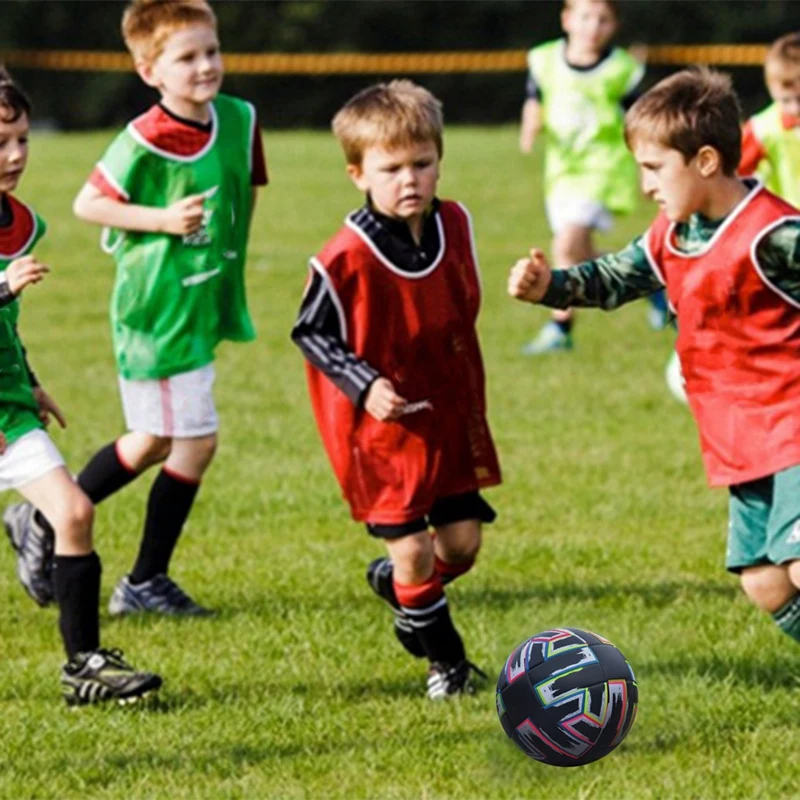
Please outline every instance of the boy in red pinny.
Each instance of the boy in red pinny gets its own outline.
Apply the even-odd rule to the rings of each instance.
[[[481,544],[481,526],[496,516],[478,490],[500,483],[500,469],[486,419],[485,380],[476,327],[481,288],[469,214],[461,204],[435,199],[442,148],[442,104],[428,91],[406,80],[368,87],[350,100],[335,116],[332,127],[346,154],[348,175],[368,199],[310,263],[311,274],[292,337],[306,356],[309,393],[322,441],[354,519],[364,522],[370,534],[385,541],[389,556],[372,562],[366,575],[373,590],[393,608],[395,635],[412,655],[429,659],[428,697],[438,699],[469,691],[471,666],[449,613],[444,585],[471,569]]]

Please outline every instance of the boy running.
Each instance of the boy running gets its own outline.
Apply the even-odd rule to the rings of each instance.
[[[545,206],[553,236],[552,251],[556,264],[564,268],[596,256],[594,232],[611,230],[614,216],[632,212],[637,199],[635,164],[625,146],[623,135],[623,113],[634,102],[645,68],[627,52],[611,44],[619,26],[617,5],[613,0],[566,0],[560,19],[566,37],[534,47],[528,55],[529,74],[520,135],[521,152],[530,153],[538,133],[545,134]],[[532,355],[571,349],[573,317],[571,309],[554,311],[552,320],[523,349],[523,354]],[[661,328],[663,320],[659,315],[657,325]]]
[[[741,181],[736,175],[742,151],[738,101],[726,76],[703,69],[682,71],[666,79],[638,100],[626,115],[626,138],[642,171],[642,188],[662,209],[648,231],[621,252],[552,272],[541,250],[532,250],[529,258],[518,261],[509,277],[509,293],[519,299],[560,308],[573,305],[612,309],[664,286],[678,319],[677,351],[683,367],[687,397],[698,427],[704,463],[710,485],[729,487],[731,509],[726,568],[740,575],[744,592],[790,636],[800,642],[800,388],[800,211],[752,180]]]
[[[463,205],[436,199],[443,129],[441,104],[430,92],[406,80],[371,86],[353,97],[334,117],[333,130],[345,152],[348,176],[367,199],[310,263],[310,278],[292,337],[306,356],[309,392],[321,438],[354,520],[364,522],[370,535],[384,540],[389,557],[374,560],[366,573],[371,589],[393,609],[395,633],[410,654],[429,660],[427,694],[433,700],[469,691],[471,664],[450,616],[444,586],[471,569],[481,544],[481,526],[496,515],[477,490],[500,483],[500,471],[486,419],[484,373],[475,325],[481,292],[470,218]]]
[[[79,218],[105,226],[104,242],[117,263],[117,277],[111,304],[112,332],[124,412],[129,432],[99,450],[79,475],[77,482],[95,505],[157,463],[164,463],[150,490],[141,548],[131,573],[120,580],[108,604],[112,616],[144,611],[181,615],[201,615],[209,612],[190,598],[168,574],[172,554],[216,448],[218,421],[212,393],[215,349],[221,340],[250,341],[255,336],[245,300],[244,264],[256,186],[267,183],[256,112],[249,103],[219,93],[223,72],[215,16],[205,0],[134,0],[123,14],[122,33],[141,79],[160,93],[160,102],[135,120],[114,140],[73,203]],[[7,511],[6,517],[14,530],[45,542],[49,539],[47,520],[28,506]]]
[[[0,70],[0,430],[0,490],[15,489],[28,501],[42,509],[52,521],[55,541],[45,552],[40,542],[17,536],[16,528],[7,530],[18,556],[17,570],[22,583],[35,599],[54,597],[59,606],[59,627],[68,659],[61,672],[62,695],[70,706],[113,699],[130,703],[160,688],[162,681],[158,675],[136,671],[123,660],[121,651],[101,649],[99,634],[99,599],[101,563],[92,543],[93,506],[70,476],[56,447],[44,430],[52,415],[63,428],[67,424],[60,410],[38,381],[29,366],[16,328],[20,310],[19,294],[29,285],[41,281],[49,269],[31,253],[46,230],[44,222],[31,208],[12,195],[27,164],[31,107],[27,98],[4,71]],[[46,571],[48,578],[45,585],[38,585],[38,573]],[[34,574],[28,569],[34,563]]]

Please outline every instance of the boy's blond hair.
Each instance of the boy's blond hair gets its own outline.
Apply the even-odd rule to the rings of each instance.
[[[394,80],[388,83],[375,84],[363,90],[350,99],[334,116],[332,124],[333,132],[342,145],[348,164],[360,165],[367,148],[373,146],[392,148],[407,146],[413,143],[433,142],[436,146],[440,159],[443,153],[443,115],[441,102],[426,89],[408,80]]]
[[[121,25],[123,38],[128,49],[137,61],[141,60],[150,64],[160,55],[169,36],[178,29],[196,24],[205,24],[217,30],[217,21],[214,12],[205,0],[133,0],[124,11]]]
[[[800,32],[794,32],[781,37],[770,46],[766,56],[764,69],[767,82],[788,80],[793,81],[800,73]]]
[[[740,106],[729,76],[702,66],[680,71],[661,81],[639,98],[625,115],[625,141],[631,150],[637,140],[650,140],[680,152],[687,164],[703,146],[711,146],[720,153],[723,173],[730,176],[736,172],[741,156]]]

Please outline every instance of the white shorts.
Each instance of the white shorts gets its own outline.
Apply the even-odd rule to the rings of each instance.
[[[35,429],[15,440],[0,457],[0,490],[16,489],[34,481],[55,469],[66,465],[57,448],[45,431],[41,429]]]
[[[576,225],[605,232],[609,231],[613,226],[613,215],[605,206],[594,200],[567,195],[554,195],[547,198],[545,202],[547,217],[552,232],[555,236],[568,224]]]
[[[215,408],[212,391],[215,376],[214,365],[207,365],[196,370],[161,379],[130,380],[120,377],[119,382],[126,425],[130,431],[145,433],[158,437],[191,438],[211,435],[218,430],[218,416]]]

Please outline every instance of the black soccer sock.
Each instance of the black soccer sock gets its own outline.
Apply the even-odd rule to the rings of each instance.
[[[571,318],[566,320],[553,320],[558,327],[562,333],[566,334],[570,333],[573,326],[573,321]]]
[[[441,581],[435,571],[428,581],[419,585],[405,585],[394,582],[394,588],[402,610],[406,615],[415,631],[428,659],[433,662],[455,665],[466,657],[463,642],[451,619]]]
[[[99,647],[99,598],[102,567],[98,555],[93,552],[82,556],[55,556],[53,562],[53,582],[55,599],[59,607],[59,626],[67,655],[70,660],[78,653],[93,651]]]
[[[133,481],[140,474],[133,470],[120,459],[117,450],[117,441],[102,447],[90,460],[78,476],[77,482],[93,503],[97,505],[109,496]]]
[[[161,573],[166,574],[172,554],[199,489],[199,482],[192,482],[162,468],[152,486],[149,497],[143,536],[137,560],[129,578],[132,584],[140,584]]]

